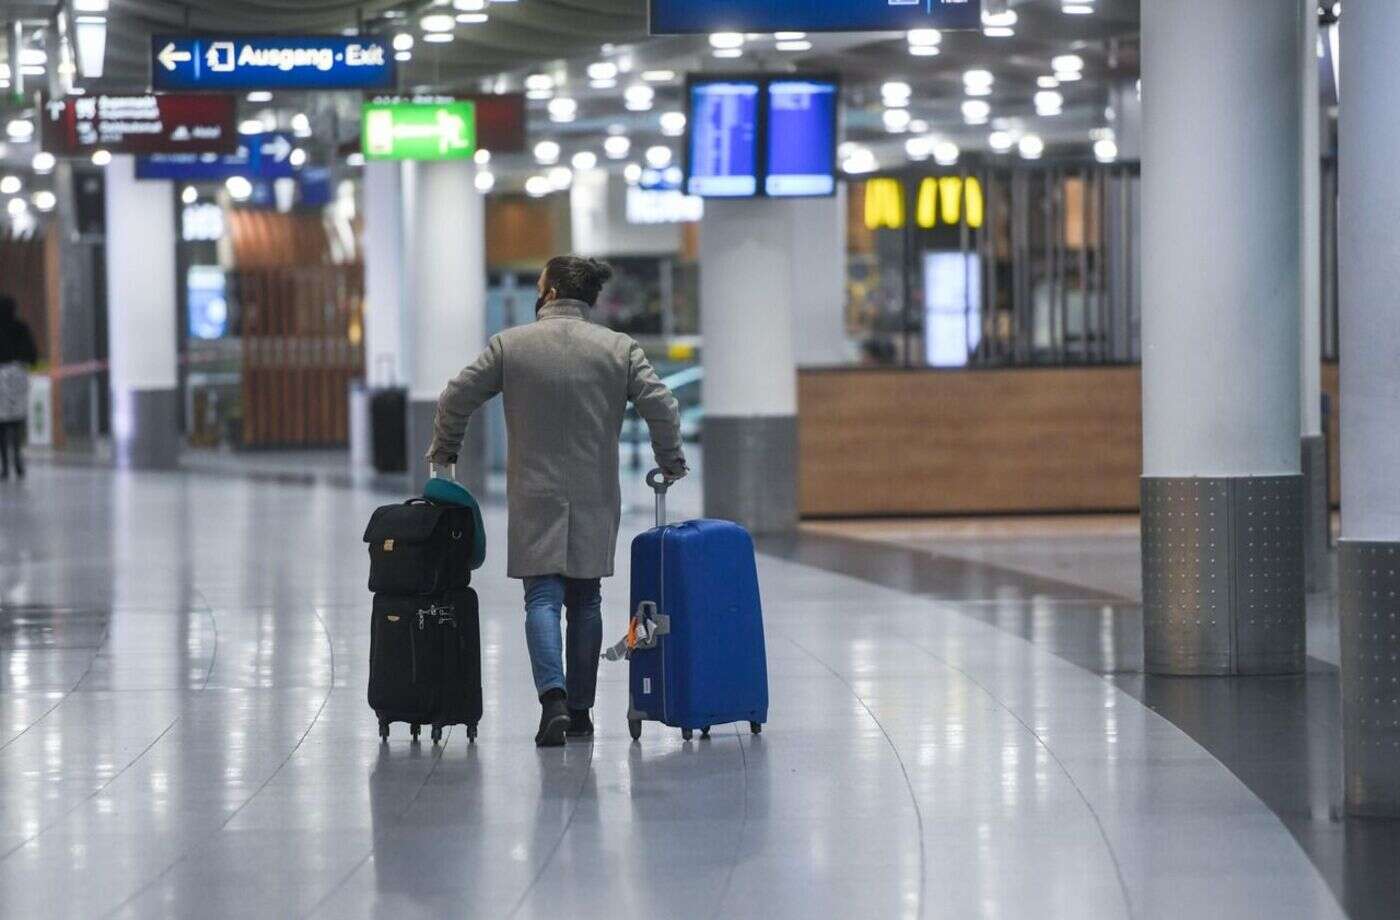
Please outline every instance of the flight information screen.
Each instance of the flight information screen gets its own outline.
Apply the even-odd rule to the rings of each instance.
[[[764,190],[771,196],[821,196],[835,194],[835,163],[838,88],[833,80],[775,80],[768,85],[768,147]]]
[[[691,83],[690,98],[687,193],[707,197],[746,197],[755,195],[758,187],[758,128],[760,84],[756,81],[716,80]]]
[[[981,0],[649,0],[651,34],[705,33],[725,31],[746,32],[804,31],[898,31],[919,28],[957,29],[977,30],[981,25]]]

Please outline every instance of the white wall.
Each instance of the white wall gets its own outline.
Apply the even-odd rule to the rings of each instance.
[[[172,181],[136,181],[134,156],[114,156],[105,173],[107,287],[111,388],[115,391],[174,389],[177,385],[177,358],[176,231],[174,190]]]
[[[626,182],[602,169],[576,172],[570,192],[572,254],[589,257],[602,257],[632,255],[653,255],[666,256],[678,254],[681,247],[681,224],[638,225],[626,221]]]

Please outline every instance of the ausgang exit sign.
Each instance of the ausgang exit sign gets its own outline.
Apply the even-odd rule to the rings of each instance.
[[[365,103],[362,112],[362,151],[367,159],[392,160],[441,160],[464,159],[472,157],[476,148],[475,104],[469,100],[438,103]]]

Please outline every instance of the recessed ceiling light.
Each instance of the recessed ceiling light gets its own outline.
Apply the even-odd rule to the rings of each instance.
[[[486,23],[489,19],[488,13],[460,13],[455,18],[456,23],[466,25],[473,25]]]
[[[426,32],[434,33],[449,32],[455,27],[455,19],[453,15],[445,13],[430,13],[420,18],[419,23],[420,27]]]
[[[454,37],[451,32],[432,32],[424,34],[423,41],[431,43],[447,43],[453,41]]]
[[[655,83],[670,82],[676,78],[676,74],[674,70],[659,69],[644,71],[641,76],[644,81]]]

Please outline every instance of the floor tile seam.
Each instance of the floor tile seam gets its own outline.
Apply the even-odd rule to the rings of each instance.
[[[93,651],[84,670],[72,687],[65,691],[57,701],[36,719],[7,741],[0,745],[0,753],[2,753],[37,725],[42,722],[58,709],[75,693],[79,690],[83,682],[87,678],[110,638],[111,629],[110,620],[104,626],[102,638]]]
[[[865,700],[850,682],[824,659],[809,650],[789,635],[781,635],[790,643],[802,651],[824,668],[850,692],[878,728],[895,758],[904,779],[905,785],[914,811],[919,842],[919,897],[915,916],[922,916],[925,908],[927,876],[927,858],[924,823],[921,805],[904,760],[898,746],[883,724]]]
[[[330,653],[331,671],[331,683],[318,709],[305,730],[283,759],[253,792],[214,829],[199,842],[188,848],[175,860],[103,916],[108,917],[114,916],[158,883],[177,867],[189,859],[194,853],[207,847],[281,772],[291,760],[318,723],[334,690],[334,673],[335,669],[334,644],[328,628],[318,612],[312,611],[321,624]]]
[[[219,631],[215,609],[201,589],[195,586],[194,591],[205,605],[205,612],[209,618],[213,634],[214,642],[207,667],[204,681],[200,688],[201,693],[207,689],[217,662],[217,656],[219,648]]]
[[[734,843],[724,881],[715,900],[715,909],[710,915],[710,920],[715,920],[723,915],[723,906],[729,895],[740,858],[744,836],[747,831],[750,816],[749,801],[749,791],[750,783],[746,749],[746,740],[740,729],[740,724],[735,724],[734,729],[738,743],[743,781],[741,794],[742,810],[739,828],[734,837]]]
[[[177,716],[144,748],[119,770],[80,801],[64,811],[61,815],[9,850],[0,854],[0,862],[13,855],[48,831],[53,829],[94,799],[113,784],[133,766],[157,746],[171,731],[182,718]]]
[[[590,740],[588,747],[588,756],[581,772],[579,782],[568,817],[552,845],[524,890],[506,916],[506,920],[510,920],[518,915],[527,902],[532,891],[537,887],[549,865],[553,860],[573,824],[579,809],[589,777],[592,773],[595,744]]]
[[[371,847],[359,861],[314,904],[302,916],[308,920],[316,915],[369,861],[375,855],[375,846],[381,838],[385,837],[395,828],[386,826],[377,830],[372,836]],[[423,789],[427,786],[442,761],[455,726],[448,726],[441,746],[434,744],[433,762],[407,802],[392,816],[395,824],[405,818],[419,798]]]
[[[1092,818],[1113,867],[1128,917],[1132,920],[1136,915],[1133,901],[1116,851],[1098,812],[1066,765],[1041,735],[1010,706],[986,685],[965,669],[951,662],[907,635],[896,633],[913,647],[920,650],[943,666],[960,674],[990,698],[1022,726],[1051,758],[1069,783]],[[1032,649],[1037,652],[1044,652],[1032,645]]]

